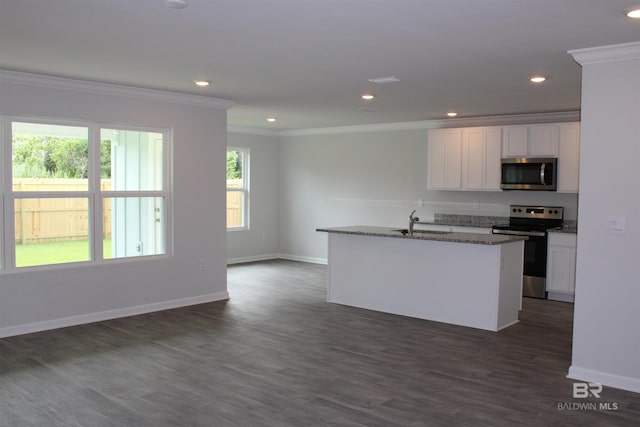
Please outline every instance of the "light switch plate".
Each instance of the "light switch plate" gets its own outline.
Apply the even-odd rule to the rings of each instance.
[[[607,219],[607,227],[610,234],[624,234],[625,230],[626,223],[626,219],[624,216],[620,216],[610,215]]]

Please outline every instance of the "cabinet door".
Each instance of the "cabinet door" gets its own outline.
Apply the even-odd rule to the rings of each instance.
[[[462,169],[462,188],[466,190],[500,190],[500,169],[501,147],[501,132],[500,128],[486,127],[488,128],[467,128],[463,130]]]
[[[579,156],[580,134],[580,127],[579,123],[567,123],[559,126],[558,135],[558,183],[557,192],[578,192],[579,184]]]
[[[462,143],[462,129],[436,129],[428,131],[428,180],[427,187],[430,189],[438,189],[449,190],[460,189],[461,185],[461,165]]]
[[[484,184],[483,189],[488,190],[500,191],[501,175],[501,154],[502,136],[500,128],[488,128],[485,132],[485,148],[484,171]]]
[[[546,283],[547,291],[554,292],[560,292],[569,294],[573,294],[575,290],[576,243],[576,236],[571,234],[553,233],[549,233],[549,240],[547,260],[547,274]]]
[[[462,187],[467,190],[479,190],[483,189],[484,183],[484,171],[485,145],[483,128],[468,128],[463,130],[462,161]]]
[[[502,157],[526,157],[528,154],[528,126],[509,126],[502,129]]]
[[[558,157],[558,125],[554,124],[544,125],[532,125],[529,129],[529,138],[528,155],[532,157]]]

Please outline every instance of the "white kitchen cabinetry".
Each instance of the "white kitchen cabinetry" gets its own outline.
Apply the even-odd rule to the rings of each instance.
[[[580,140],[580,127],[579,123],[567,123],[558,126],[558,162],[557,191],[562,192],[577,193],[579,186],[579,162]]]
[[[508,126],[502,128],[502,157],[526,157],[528,154],[528,126]]]
[[[578,193],[580,129],[579,123],[557,123],[498,127],[483,127],[432,129],[428,131],[428,176],[427,189],[434,190],[500,191],[500,158],[519,157],[550,157],[558,159],[557,183],[557,192]]]
[[[492,229],[488,227],[477,227],[457,226],[452,226],[451,229],[452,232],[467,233],[486,234],[490,234],[492,233]]]
[[[502,157],[558,157],[558,147],[559,124],[539,124],[537,125],[509,126],[503,128]]]
[[[461,166],[462,144],[462,129],[433,129],[428,131],[428,189],[445,190],[457,190],[461,188]]]
[[[547,268],[546,287],[549,299],[562,301],[573,302],[574,297],[575,285],[576,253],[577,239],[577,235],[572,233],[564,233],[548,232]]]
[[[482,128],[464,128],[462,132],[462,190],[479,190],[500,191],[501,130],[499,127],[484,127]]]
[[[500,191],[501,130],[497,127],[484,127],[482,128],[467,128],[437,129],[429,130],[428,137],[428,189],[437,190],[460,190],[479,191],[483,190]]]
[[[452,227],[447,225],[431,224],[424,224],[418,223],[417,225],[416,223],[414,230],[419,231],[421,230],[445,232],[450,232],[452,231]]]
[[[557,192],[578,193],[579,168],[580,123],[561,123],[559,124],[545,124],[502,127],[502,157],[550,157],[558,159]]]
[[[533,157],[558,157],[558,125],[552,124],[544,124],[542,125],[535,125],[529,126],[529,133],[528,156]]]

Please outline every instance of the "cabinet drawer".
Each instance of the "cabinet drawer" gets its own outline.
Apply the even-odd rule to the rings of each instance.
[[[548,232],[548,242],[549,246],[560,246],[577,247],[577,234],[572,233]]]

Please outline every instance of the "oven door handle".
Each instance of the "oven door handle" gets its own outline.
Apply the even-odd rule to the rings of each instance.
[[[540,176],[540,183],[541,185],[545,185],[545,173],[546,163],[544,162],[541,163]]]
[[[494,234],[515,235],[520,236],[543,237],[547,236],[545,232],[531,231],[509,230],[497,230],[493,229],[492,232]]]

